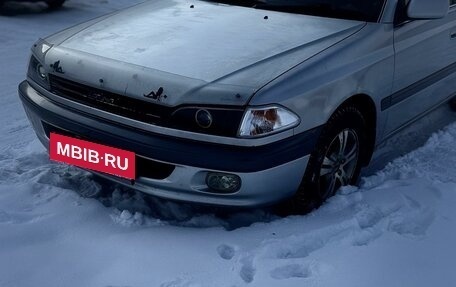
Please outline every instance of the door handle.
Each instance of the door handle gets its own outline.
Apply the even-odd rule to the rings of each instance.
[[[456,40],[456,32],[452,32],[450,35],[450,38],[454,40]]]

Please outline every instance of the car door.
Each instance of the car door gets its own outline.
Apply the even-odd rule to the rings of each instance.
[[[445,18],[433,20],[409,20],[405,18],[407,0],[399,0],[396,18],[396,25],[394,33],[395,49],[395,72],[393,86],[393,95],[382,100],[382,110],[388,110],[388,119],[385,129],[387,135],[391,133],[424,114],[456,93],[456,0],[450,0],[451,5],[449,14]]]

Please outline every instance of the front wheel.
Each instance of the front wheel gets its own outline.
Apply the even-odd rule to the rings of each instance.
[[[319,170],[320,179],[319,180],[319,190],[320,198],[325,199],[330,197],[335,194],[340,187],[352,183],[355,176],[358,165],[358,160],[360,156],[360,144],[358,134],[356,130],[351,128],[346,128],[334,137],[326,152]]]
[[[367,126],[365,118],[359,110],[354,106],[345,106],[335,112],[323,129],[316,146],[310,157],[308,165],[299,188],[289,205],[293,213],[307,213],[317,208],[326,200],[335,194],[340,187],[348,185],[356,184],[359,176],[362,165],[362,160],[366,154],[367,133],[366,132]]]

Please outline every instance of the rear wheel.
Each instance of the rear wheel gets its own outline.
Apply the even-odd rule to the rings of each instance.
[[[349,105],[341,108],[335,112],[323,129],[315,149],[311,156],[301,184],[297,192],[288,205],[293,213],[307,213],[318,207],[326,200],[335,194],[340,187],[348,185],[356,184],[359,176],[362,164],[362,159],[366,156],[367,146],[366,120],[360,111],[354,106]]]
[[[46,3],[50,9],[55,9],[59,8],[64,4],[65,0],[47,0]]]

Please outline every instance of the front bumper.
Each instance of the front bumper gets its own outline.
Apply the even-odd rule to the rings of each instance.
[[[112,180],[148,194],[170,199],[215,205],[236,206],[254,206],[271,204],[292,196],[299,186],[309,158],[309,154],[313,150],[320,128],[278,142],[256,147],[248,147],[209,143],[177,138],[136,129],[118,122],[114,122],[79,111],[51,100],[42,92],[38,92],[25,80],[19,87],[19,94],[28,117],[38,137],[45,147],[49,146],[49,127],[90,140],[135,152],[143,159],[172,168],[165,178],[147,176],[147,172],[142,173],[133,185],[119,178],[103,175]],[[206,174],[211,171],[237,174],[242,180],[241,190],[231,194],[220,194],[210,191],[205,182]]]

